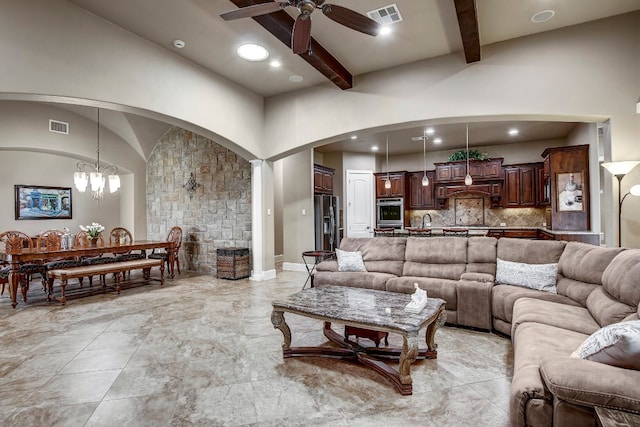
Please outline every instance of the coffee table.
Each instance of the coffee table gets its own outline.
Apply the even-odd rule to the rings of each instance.
[[[429,297],[427,306],[418,314],[405,312],[404,307],[411,301],[411,295],[389,292],[339,286],[324,285],[300,291],[280,300],[272,301],[273,309],[271,319],[274,328],[279,329],[284,336],[283,357],[308,356],[335,357],[357,361],[374,370],[392,382],[402,395],[412,395],[412,379],[410,373],[410,365],[417,359],[432,359],[437,357],[437,346],[434,341],[436,329],[445,323],[446,315],[444,310],[445,300]],[[323,333],[333,343],[340,347],[291,347],[291,331],[284,318],[285,312],[318,319],[324,321]],[[403,341],[402,348],[394,347],[364,347],[336,333],[331,327],[332,322],[369,330],[401,334]],[[426,348],[419,348],[419,332],[426,327]],[[398,369],[388,365],[384,360],[399,360]]]

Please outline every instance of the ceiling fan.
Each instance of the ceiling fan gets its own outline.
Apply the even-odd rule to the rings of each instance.
[[[301,54],[309,51],[311,35],[311,13],[316,9],[321,9],[324,15],[336,22],[354,30],[373,36],[377,35],[381,28],[380,24],[366,16],[345,7],[324,3],[325,0],[292,0],[290,1],[268,2],[244,7],[237,10],[224,13],[220,16],[226,21],[268,14],[290,7],[294,7],[300,12],[293,26],[291,47],[295,54]]]

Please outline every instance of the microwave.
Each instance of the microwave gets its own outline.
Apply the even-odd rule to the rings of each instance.
[[[403,198],[388,198],[384,199],[378,199],[376,204],[377,208],[377,228],[385,227],[402,228],[404,224],[404,203]]]

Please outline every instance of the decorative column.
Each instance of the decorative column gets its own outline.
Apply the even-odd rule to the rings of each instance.
[[[250,160],[251,168],[251,194],[252,216],[252,270],[250,280],[260,281],[264,280],[263,273],[263,223],[262,219],[263,203],[262,191],[263,187],[262,172],[263,160],[259,159]]]

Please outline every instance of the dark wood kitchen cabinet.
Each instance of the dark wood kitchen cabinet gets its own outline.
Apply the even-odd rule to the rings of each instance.
[[[550,205],[550,189],[548,172],[545,171],[544,163],[538,163],[535,165],[536,183],[536,206],[545,207]]]
[[[333,195],[333,180],[335,169],[320,165],[314,163],[314,194],[324,194]]]
[[[547,208],[547,227],[553,230],[580,231],[590,230],[589,149],[589,145],[575,145],[561,147],[547,148],[542,154],[545,164],[545,168],[548,172],[548,179],[549,195],[551,203]],[[572,199],[572,204],[566,203],[565,190],[569,179],[576,180],[572,192],[574,197],[579,197],[579,199]]]
[[[404,171],[399,172],[379,173],[375,173],[376,181],[376,198],[404,198],[408,192],[406,176],[408,172]],[[391,188],[385,188],[385,183],[387,179],[387,175],[391,184]]]
[[[422,180],[425,172],[413,172],[408,174],[409,186],[409,209],[435,209],[435,203],[434,191],[435,181],[434,182],[435,175],[435,171],[427,171],[426,174],[429,180],[429,186],[422,186]]]
[[[504,167],[504,184],[503,205],[505,208],[520,207],[532,207],[536,205],[536,164],[523,164],[521,165],[512,165]]]
[[[499,179],[501,174],[501,166],[504,158],[492,158],[494,159],[481,161],[479,160],[469,160],[469,173],[474,180],[483,179]],[[457,162],[435,163],[436,168],[435,173],[436,182],[463,181],[467,173],[467,164],[465,160]]]

